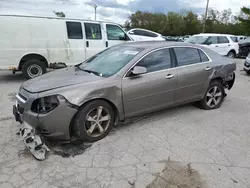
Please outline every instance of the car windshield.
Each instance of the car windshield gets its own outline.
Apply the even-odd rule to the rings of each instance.
[[[103,77],[109,77],[115,74],[131,61],[137,54],[143,50],[143,48],[139,48],[126,46],[116,46],[105,50],[93,56],[79,66],[80,69],[87,72]]]
[[[204,44],[209,37],[207,36],[193,36],[191,37],[186,40],[184,41],[188,43],[200,44]]]

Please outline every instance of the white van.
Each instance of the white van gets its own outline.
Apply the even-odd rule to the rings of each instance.
[[[29,78],[34,78],[46,72],[46,69],[52,67],[57,68],[66,65],[68,66],[77,64],[106,48],[131,40],[124,30],[118,25],[113,23],[85,20],[61,18],[43,17],[4,15],[0,15],[0,69],[5,70],[12,70],[14,74],[17,71],[22,71],[24,77]]]
[[[185,41],[185,42],[190,43],[194,43],[203,45],[215,51],[221,55],[223,56],[227,56],[231,58],[235,58],[238,55],[239,51],[239,47],[238,43],[235,42],[235,36],[233,35],[225,34],[207,33],[204,33],[200,34],[194,35],[186,40]]]

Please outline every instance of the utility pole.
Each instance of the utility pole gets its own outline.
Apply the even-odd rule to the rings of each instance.
[[[95,10],[95,21],[96,19],[96,13],[97,5],[95,3],[93,6]]]
[[[205,20],[204,21],[202,33],[206,32],[205,31],[206,25],[207,16],[208,12],[209,0],[207,0],[206,10],[205,15]]]

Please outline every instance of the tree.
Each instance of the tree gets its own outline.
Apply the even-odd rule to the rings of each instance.
[[[245,27],[246,33],[246,34],[250,34],[250,8],[244,7],[242,7],[241,10],[240,16],[238,18],[239,22]]]

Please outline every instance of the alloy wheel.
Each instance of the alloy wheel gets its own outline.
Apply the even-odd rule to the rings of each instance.
[[[211,87],[208,91],[206,95],[206,102],[207,106],[208,106],[212,108],[218,105],[221,101],[223,97],[223,95],[222,97],[223,93],[220,87],[216,86],[212,86],[214,87]]]
[[[98,137],[105,133],[108,128],[109,128],[111,121],[111,116],[109,112],[106,108],[102,106],[98,106],[98,107],[93,109],[86,115],[85,120],[85,129],[87,134],[92,137]]]

